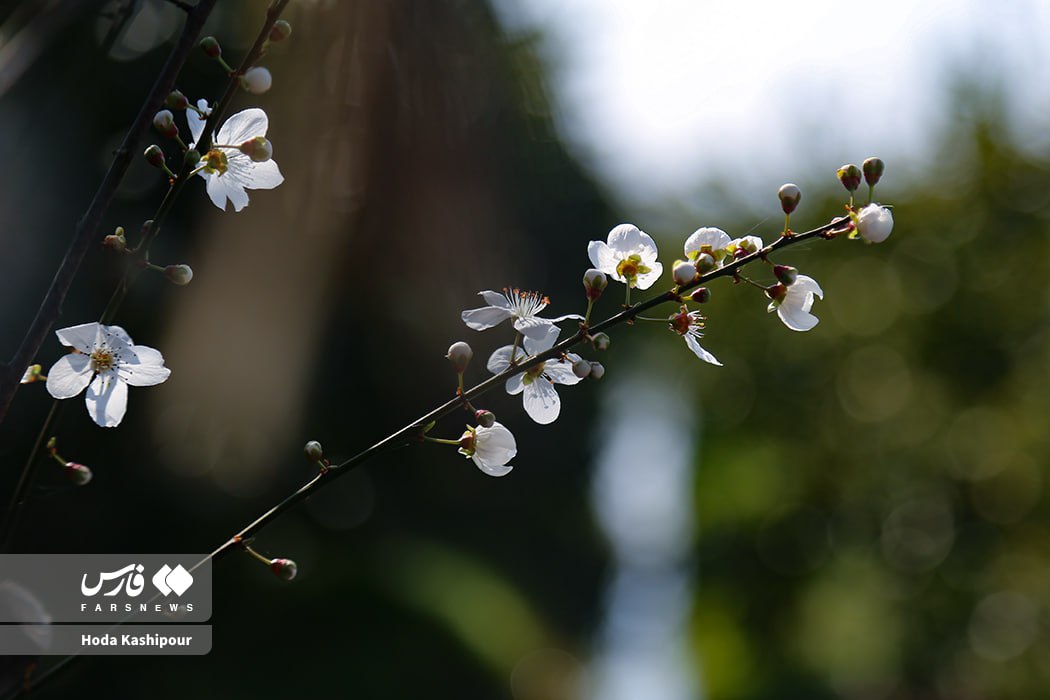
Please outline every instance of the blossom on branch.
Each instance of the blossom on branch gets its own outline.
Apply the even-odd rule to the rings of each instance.
[[[717,366],[723,366],[711,353],[699,345],[699,339],[703,337],[704,317],[699,311],[689,311],[687,307],[683,305],[679,313],[671,315],[668,320],[670,329],[684,338],[687,346],[699,359]]]
[[[269,156],[273,151],[265,137],[268,127],[268,117],[262,109],[252,108],[234,114],[224,123],[215,136],[211,150],[202,155],[199,165],[195,172],[207,181],[206,189],[211,201],[219,208],[225,211],[227,199],[232,203],[235,211],[240,211],[250,202],[246,189],[273,189],[285,181],[276,163]],[[187,110],[187,119],[194,142],[191,149],[200,141],[206,121],[205,117],[192,110]],[[209,112],[207,100],[198,100],[198,108],[205,114]]]
[[[609,232],[606,242],[591,241],[588,246],[589,259],[595,268],[632,288],[647,289],[661,276],[663,268],[661,263],[657,262],[658,250],[654,240],[647,234],[630,224],[622,224],[615,227]]]
[[[459,452],[472,459],[478,468],[488,475],[496,477],[504,476],[514,469],[508,463],[515,456],[517,451],[515,438],[509,430],[499,422],[494,422],[489,428],[482,425],[475,427],[468,427],[461,437]]]
[[[712,256],[717,266],[721,266],[723,260],[727,254],[730,245],[732,241],[727,233],[720,229],[713,227],[701,227],[688,237],[684,245],[684,252],[688,260],[696,262],[699,255],[706,253]]]
[[[86,389],[86,404],[89,415],[101,427],[115,427],[120,423],[126,411],[128,386],[151,386],[164,382],[171,373],[164,365],[163,355],[154,348],[135,344],[120,326],[106,326],[95,322],[59,329],[56,334],[62,344],[73,348],[74,352],[59,359],[48,373],[46,385],[48,392],[56,399],[73,398]]]
[[[560,399],[553,384],[574,385],[582,380],[573,371],[573,364],[582,358],[569,352],[564,358],[549,359],[524,372],[511,376],[506,383],[506,391],[512,395],[523,394],[523,405],[526,412],[538,424],[548,424],[556,420],[560,412]],[[490,372],[498,374],[529,357],[543,352],[554,346],[560,331],[554,326],[543,340],[535,340],[526,336],[524,340],[524,348],[509,345],[498,349],[490,356],[487,366]]]
[[[508,319],[513,319],[513,327],[525,336],[536,340],[545,338],[553,329],[557,330],[554,324],[569,319],[584,319],[579,314],[570,314],[551,319],[542,318],[537,315],[550,304],[549,298],[538,293],[504,288],[501,294],[487,289],[479,293],[489,305],[485,307],[462,311],[461,318],[467,326],[475,330],[484,330],[494,327]]]
[[[890,209],[876,203],[872,203],[864,207],[857,215],[856,225],[859,236],[869,243],[879,243],[885,241],[892,231],[893,225],[892,213]]]
[[[772,300],[768,308],[769,312],[776,311],[782,322],[790,329],[797,331],[807,331],[816,326],[819,321],[817,317],[810,313],[814,300],[814,295],[823,299],[823,292],[820,286],[813,278],[803,275],[797,275],[796,280],[788,287],[781,283],[773,286],[766,292]]]

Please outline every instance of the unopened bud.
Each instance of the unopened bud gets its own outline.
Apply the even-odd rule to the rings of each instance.
[[[672,274],[675,284],[681,287],[689,284],[694,281],[697,275],[697,267],[693,263],[685,261],[678,261],[673,268]]]
[[[178,90],[174,90],[165,98],[165,105],[169,108],[175,110],[184,110],[188,107],[189,102],[185,95]]]
[[[605,372],[605,368],[601,363],[597,362],[590,362],[591,366],[590,377],[596,380],[600,380],[604,376]]]
[[[702,275],[716,268],[716,262],[713,256],[708,253],[700,253],[697,257],[695,263],[695,271]]]
[[[284,558],[279,558],[270,561],[270,570],[280,578],[286,581],[291,581],[297,576],[297,564],[292,560]]]
[[[876,203],[872,203],[864,207],[857,216],[857,231],[861,238],[871,243],[879,243],[885,241],[893,230],[893,219],[890,209]]]
[[[153,119],[153,126],[159,133],[167,138],[173,138],[177,136],[179,132],[177,127],[174,122],[173,113],[165,109],[156,113]]]
[[[458,341],[450,346],[447,352],[446,356],[452,364],[457,373],[463,373],[466,369],[473,356],[473,352],[470,346],[466,342]]]
[[[600,332],[594,335],[593,334],[591,341],[595,349],[599,351],[604,351],[608,349],[611,343],[611,339],[605,332]]]
[[[847,190],[852,193],[859,187],[861,181],[862,175],[860,168],[854,164],[848,164],[841,167],[837,170],[837,174],[840,181]]]
[[[35,364],[28,367],[24,373],[20,383],[23,384],[33,383],[45,378],[42,372],[42,366],[38,364]]]
[[[201,157],[200,152],[194,149],[191,149],[184,154],[184,164],[190,168],[195,168],[200,163]]]
[[[93,479],[93,474],[90,468],[82,464],[71,462],[67,462],[63,468],[65,474],[76,486],[83,486],[89,483]]]
[[[250,157],[255,162],[266,162],[272,158],[273,150],[271,142],[263,136],[257,136],[239,145],[239,150]]]
[[[581,359],[576,361],[572,365],[572,370],[575,376],[583,379],[589,376],[592,371],[592,365],[588,360]]]
[[[157,168],[163,168],[165,165],[165,157],[163,152],[160,147],[154,144],[149,146],[144,152],[144,156],[149,164]]]
[[[241,78],[241,85],[247,91],[253,94],[262,94],[268,91],[272,85],[272,76],[268,68],[257,66],[247,70]]]
[[[774,274],[780,283],[785,286],[790,286],[796,281],[798,274],[797,269],[793,267],[784,265],[775,265],[773,269]]]
[[[304,445],[304,453],[308,460],[315,462],[322,460],[324,456],[322,444],[315,440],[311,440]]]
[[[694,302],[701,303],[705,303],[709,301],[711,297],[710,289],[706,287],[700,287],[693,291],[690,297]]]
[[[862,168],[865,181],[870,187],[874,187],[879,181],[885,170],[885,164],[879,157],[871,157],[862,162]]]
[[[174,284],[182,286],[189,284],[193,277],[193,272],[189,265],[183,264],[169,265],[164,268],[164,275],[168,280]]]
[[[199,44],[200,47],[206,55],[213,59],[221,58],[222,50],[216,38],[212,36],[209,36],[202,39]]]
[[[127,248],[127,244],[125,236],[125,231],[123,227],[117,227],[113,233],[104,237],[103,246],[111,249],[117,252],[124,252]]]
[[[483,409],[475,411],[475,419],[479,426],[488,428],[493,426],[496,418],[493,412]]]
[[[801,191],[799,187],[792,183],[786,183],[779,188],[778,193],[778,197],[781,203],[782,209],[787,216],[795,211],[801,199]]]
[[[607,276],[601,271],[594,268],[590,268],[584,273],[583,282],[588,299],[593,301],[598,299],[608,284]]]
[[[278,20],[273,24],[268,37],[271,42],[279,42],[286,39],[290,36],[292,29],[290,24],[284,20]]]

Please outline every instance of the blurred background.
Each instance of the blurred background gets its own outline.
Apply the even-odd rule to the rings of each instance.
[[[665,269],[700,225],[771,238],[782,224],[775,190],[789,180],[804,190],[792,227],[807,230],[843,212],[835,168],[877,154],[888,162],[878,199],[894,205],[894,236],[877,247],[842,240],[798,246],[777,258],[821,282],[820,325],[804,335],[784,328],[755,288],[713,285],[705,344],[726,366],[704,365],[658,324],[616,329],[602,381],[561,388],[562,417],[539,427],[500,389],[480,401],[515,432],[519,448],[512,475],[492,480],[449,448],[415,446],[381,456],[261,532],[255,549],[299,562],[299,578],[283,583],[245,555],[215,567],[214,650],[204,658],[97,657],[75,661],[37,694],[54,698],[97,690],[113,698],[271,696],[386,698],[960,700],[1043,697],[1050,678],[1050,542],[1044,486],[1050,449],[1050,294],[1043,278],[1050,273],[1050,83],[1050,9],[1038,1],[890,3],[846,11],[840,3],[519,1],[295,1],[286,14],[294,34],[263,58],[275,81],[265,96],[240,95],[232,108],[263,107],[285,184],[253,193],[246,211],[220,213],[191,182],[150,253],[156,264],[190,263],[196,276],[186,288],[143,275],[116,320],[138,343],[160,348],[173,375],[163,386],[131,390],[127,418],[115,431],[95,427],[78,398],[64,403],[58,451],[94,469],[91,485],[75,489],[52,463],[43,461],[14,548],[22,552],[208,552],[311,476],[301,445],[317,438],[333,460],[350,456],[450,397],[456,382],[443,355],[451,341],[468,340],[476,353],[467,381],[482,381],[487,354],[511,339],[506,327],[479,335],[459,322],[460,310],[480,306],[479,290],[514,286],[546,292],[556,315],[582,311],[586,244],[628,220],[657,238]],[[181,27],[181,11],[164,1],[106,2],[5,3],[0,10],[0,294],[0,358],[13,354],[102,175]],[[40,383],[22,387],[0,432],[0,493],[9,494],[51,400]],[[98,318],[121,270],[100,247],[87,257],[58,327]],[[140,161],[129,174],[103,228],[136,231],[163,197],[165,181]],[[264,2],[221,2],[207,27],[234,63],[254,39]],[[177,84],[192,99],[218,97],[224,78],[215,64],[195,52]],[[18,681],[26,660],[6,660],[0,688]],[[47,370],[63,351],[51,340],[37,359]],[[132,14],[107,51],[107,36],[124,10]],[[451,418],[434,433],[456,438],[463,422]],[[618,295],[600,301],[599,317],[615,312]]]

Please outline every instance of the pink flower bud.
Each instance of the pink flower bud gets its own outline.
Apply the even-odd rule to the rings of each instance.
[[[184,110],[188,107],[189,102],[185,95],[178,90],[174,90],[165,98],[165,105],[171,109],[176,110]]]
[[[586,271],[583,277],[583,282],[588,300],[598,300],[608,283],[607,276],[602,271],[592,268]]]
[[[862,168],[865,181],[869,186],[874,187],[880,180],[885,170],[885,164],[880,158],[872,157],[865,160],[862,164]]]
[[[179,132],[177,127],[174,122],[173,113],[165,109],[156,113],[153,119],[153,126],[159,133],[167,138],[173,138],[178,136]]]
[[[792,183],[788,183],[781,186],[778,192],[778,197],[781,203],[782,209],[787,216],[795,211],[801,199],[801,191],[799,187]]]
[[[212,36],[209,36],[202,39],[199,45],[205,54],[213,59],[221,58],[222,50],[216,38]]]
[[[168,280],[174,284],[181,286],[189,284],[193,277],[193,272],[189,265],[182,264],[165,266],[164,275]]]
[[[285,40],[290,36],[292,29],[290,24],[287,21],[283,20],[277,20],[272,27],[268,37],[271,42],[279,42]]]
[[[590,377],[596,380],[600,380],[604,376],[605,372],[605,368],[601,363],[597,362],[590,362],[591,366]]]
[[[255,162],[266,162],[272,158],[273,149],[270,141],[261,135],[239,144],[238,148],[241,152],[247,155]]]
[[[83,486],[88,484],[93,478],[93,472],[85,465],[73,462],[68,462],[63,468],[64,473],[76,486]]]
[[[854,164],[848,164],[841,167],[837,170],[837,175],[840,181],[847,190],[852,193],[857,190],[860,184],[862,176],[861,170]]]
[[[157,168],[163,168],[165,165],[165,157],[163,152],[158,145],[150,145],[144,152],[144,156],[149,164]]]
[[[473,356],[473,352],[470,346],[466,342],[458,341],[450,346],[447,352],[446,356],[452,364],[457,373],[461,373],[465,371],[469,364]]]
[[[297,576],[297,564],[292,560],[284,558],[279,558],[271,561],[270,566],[271,571],[280,578],[286,581],[291,581]]]
[[[775,275],[779,282],[785,286],[790,286],[796,281],[798,274],[797,269],[793,267],[784,265],[775,265],[773,269]]]
[[[475,411],[475,419],[481,427],[489,428],[492,427],[495,422],[495,415],[490,411],[483,409]]]
[[[272,76],[268,68],[257,66],[247,70],[241,78],[241,85],[247,91],[253,94],[262,94],[268,91],[272,85]]]
[[[705,303],[709,301],[711,297],[710,290],[706,287],[700,287],[693,291],[690,297],[694,302],[701,303]]]
[[[304,447],[304,453],[308,460],[315,462],[322,460],[324,456],[322,445],[317,441],[313,440],[306,443]]]

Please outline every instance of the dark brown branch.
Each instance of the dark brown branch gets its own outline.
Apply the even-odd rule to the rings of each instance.
[[[314,493],[379,453],[401,446],[421,437],[424,427],[461,409],[464,401],[476,397],[501,384],[509,377],[527,370],[547,360],[559,357],[587,339],[588,335],[628,322],[644,311],[669,302],[679,302],[684,293],[720,277],[734,276],[739,269],[776,251],[815,238],[827,237],[828,233],[845,228],[850,222],[849,216],[843,216],[808,232],[783,236],[760,250],[735,260],[724,266],[700,276],[691,284],[673,289],[646,301],[636,304],[590,328],[581,328],[572,336],[524,362],[512,366],[450,400],[363,451],[317,476],[246,526],[208,556],[212,559],[222,558],[240,546],[241,541],[250,539],[266,525]]]

